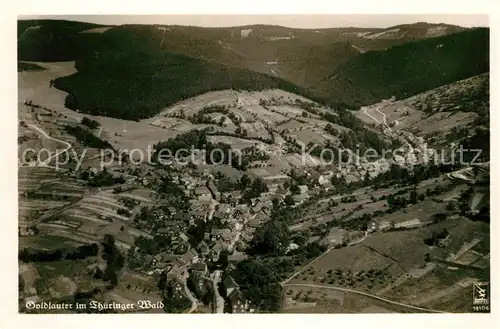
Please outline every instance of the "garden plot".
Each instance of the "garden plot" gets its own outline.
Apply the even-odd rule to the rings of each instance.
[[[151,199],[151,195],[152,191],[147,189],[136,189],[134,190],[117,194],[120,198],[125,198],[147,203],[151,203],[154,201]]]
[[[330,122],[314,118],[309,117],[305,118],[300,118],[300,122],[301,120],[309,125],[323,129],[328,125],[329,125],[336,129],[339,133],[352,131],[351,130],[351,129],[339,125],[334,123],[330,123]]]
[[[222,143],[230,145],[232,149],[237,149],[241,150],[249,147],[256,146],[257,148],[261,147],[264,148],[270,145],[257,140],[251,140],[228,136],[216,135],[218,136],[208,136],[207,139],[209,142],[216,143]]]
[[[270,111],[263,107],[259,105],[245,105],[241,107],[252,117],[252,121],[263,121],[269,123],[275,123],[283,121],[287,119],[287,116],[271,111]]]
[[[126,221],[130,218],[117,214],[114,208],[105,206],[103,206],[88,202],[84,201],[77,206],[89,213],[99,216],[101,217],[99,218],[109,218]]]
[[[230,110],[241,122],[245,122],[254,121],[254,117],[249,113],[243,109],[239,108],[231,108]]]
[[[35,200],[32,199],[28,200],[19,200],[19,204],[18,206],[19,210],[40,211],[44,211],[59,208],[69,203],[67,202],[56,201],[46,200]]]
[[[78,207],[71,207],[73,208],[67,210],[62,213],[62,216],[66,217],[70,219],[78,220],[85,224],[91,222],[95,224],[102,225],[106,225],[110,223],[99,216],[94,214],[89,214],[89,212],[85,210]]]
[[[233,132],[236,128],[236,126],[230,118],[224,114],[220,113],[211,113],[204,115],[212,120],[217,122],[221,122],[222,119],[222,122],[223,126],[228,128],[232,130]],[[241,121],[244,122],[244,120]]]
[[[381,290],[391,283],[395,283],[402,275],[415,272],[417,268],[425,269],[426,261],[426,254],[430,253],[431,257],[444,257],[451,251],[458,251],[459,241],[464,241],[464,235],[468,236],[465,232],[476,234],[481,224],[471,222],[467,220],[447,220],[442,222],[410,231],[399,231],[383,233],[377,233],[370,235],[360,243],[344,248],[331,250],[311,263],[295,277],[290,283],[306,282],[311,283],[344,286],[358,290],[371,292],[384,291],[389,297],[391,293],[387,289]],[[450,244],[443,248],[433,248],[424,243],[424,239],[429,237],[436,232],[440,232],[446,228],[450,233]],[[418,280],[422,275],[408,275],[409,280]],[[431,269],[422,272],[423,278],[435,270]],[[408,293],[402,296],[411,296]],[[397,286],[392,290],[401,288]]]
[[[288,130],[290,132],[299,131],[297,130],[304,129],[311,129],[312,127],[311,125],[303,123],[294,119],[282,124],[277,127],[280,131],[284,130]]]
[[[259,138],[270,139],[271,137],[269,133],[265,127],[262,122],[259,121],[252,123],[243,123],[239,126],[243,129],[247,131],[247,135],[251,138]]]
[[[445,267],[437,267],[422,277],[414,278],[408,278],[405,283],[390,290],[380,296],[399,302],[406,303],[422,307],[433,308],[451,312],[456,311],[457,307],[448,301],[458,298],[462,300],[472,301],[472,297],[465,298],[462,296],[471,294],[473,283],[479,281],[473,273],[462,270],[449,270]],[[443,307],[444,304],[448,304],[448,307]]]
[[[254,168],[247,170],[248,174],[254,177],[259,177],[265,180],[287,180],[291,178],[288,176],[279,169],[281,168],[273,167],[267,167],[265,168]]]
[[[165,129],[174,129],[185,124],[190,124],[190,122],[186,120],[176,118],[168,117],[160,117],[151,122],[151,125]]]
[[[82,197],[86,187],[81,185],[77,182],[66,181],[64,182],[60,181],[57,181],[46,184],[44,184],[34,192],[33,197],[43,198],[45,199],[50,198],[54,198],[66,200],[76,199],[77,198]]]
[[[273,112],[277,112],[283,116],[287,117],[302,116],[303,112],[308,112],[298,107],[297,107],[289,105],[280,105],[278,106],[267,106],[267,108]],[[308,114],[311,115],[313,114]]]
[[[305,152],[304,153],[303,155],[302,155],[294,153],[295,154],[289,154],[285,156],[284,157],[286,161],[289,165],[293,167],[297,167],[310,166],[310,167],[321,166],[327,165],[327,163],[320,160],[320,159],[313,156]]]
[[[236,92],[229,90],[224,90],[222,91],[218,91],[208,92],[186,100],[180,102],[176,104],[165,109],[155,117],[167,116],[175,114],[179,114],[183,112],[187,117],[192,115],[196,113],[205,107],[218,105],[221,106],[233,106],[235,103],[235,96]]]
[[[307,145],[310,143],[317,145],[325,146],[328,140],[332,144],[336,144],[341,141],[336,137],[329,135],[322,130],[315,128],[311,129],[300,129],[289,134],[290,136],[301,142],[305,145]]]

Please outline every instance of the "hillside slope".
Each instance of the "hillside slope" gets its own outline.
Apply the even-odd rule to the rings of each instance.
[[[296,93],[302,93],[301,89],[290,83],[280,79],[243,69],[231,67],[176,54],[147,52],[143,49],[135,52],[113,52],[102,54],[97,59],[88,59],[77,61],[76,66],[79,72],[69,76],[55,79],[55,87],[69,93],[67,106],[85,113],[104,116],[133,120],[150,117],[157,113],[167,106],[184,99],[213,90],[234,89],[257,90],[277,88]]]
[[[326,80],[314,87],[314,91],[321,95],[330,99],[337,99],[356,106],[371,104],[390,97],[405,98],[442,85],[489,71],[489,29],[479,28],[454,34],[408,43],[382,51],[373,51],[362,54],[342,65]]]

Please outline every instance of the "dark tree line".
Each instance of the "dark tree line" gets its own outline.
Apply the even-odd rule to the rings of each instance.
[[[91,256],[96,256],[98,252],[98,247],[95,243],[93,244],[83,245],[76,248],[69,248],[50,250],[35,250],[26,248],[19,252],[18,259],[24,262],[48,262],[64,260],[75,260],[84,259]]]

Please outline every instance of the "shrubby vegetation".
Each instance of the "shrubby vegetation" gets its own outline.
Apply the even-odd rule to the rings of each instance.
[[[102,279],[106,281],[109,281],[112,287],[116,286],[118,283],[118,272],[123,268],[125,260],[123,256],[118,249],[115,244],[115,240],[112,235],[106,234],[103,239],[102,245],[104,249],[103,254],[104,259],[107,263],[106,268],[103,274]]]
[[[91,129],[96,129],[100,127],[100,123],[98,121],[90,119],[91,118],[83,117],[81,121],[82,124],[85,125]]]
[[[82,145],[94,148],[105,149],[113,149],[112,145],[108,142],[101,139],[88,130],[84,128],[78,126],[74,126],[66,125],[65,127],[65,131],[70,134],[76,137],[77,141],[81,143]]]

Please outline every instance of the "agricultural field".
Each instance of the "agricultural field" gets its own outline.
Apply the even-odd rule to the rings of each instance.
[[[302,313],[300,314],[317,313],[410,313],[423,312],[407,307],[394,304],[372,297],[353,292],[334,289],[329,287],[320,285],[312,286],[291,285],[284,286],[283,300],[282,301],[281,313]]]
[[[307,217],[302,217],[298,222],[294,223],[290,226],[290,231],[297,231],[304,230],[313,226],[324,224],[334,219],[340,220],[349,214],[349,218],[361,216],[364,214],[371,214],[377,211],[383,211],[387,210],[387,201],[379,198],[403,191],[407,191],[399,195],[408,199],[410,192],[409,187],[393,187],[374,190],[371,188],[361,188],[356,190],[351,193],[357,199],[353,202],[345,203],[340,202],[344,195],[334,195],[317,201],[315,209],[309,213]],[[432,215],[446,211],[446,203],[459,196],[460,192],[466,188],[465,184],[457,186],[450,191],[442,194],[432,199],[428,199],[415,205],[410,205],[404,210],[397,211],[392,214],[387,214],[377,218],[380,221],[391,222],[395,224],[411,220],[417,218],[423,222],[427,221]],[[417,186],[417,193],[422,194],[426,192],[428,188],[434,188],[437,186],[446,187],[452,182],[444,176],[441,177],[422,181]],[[329,201],[341,203],[334,210],[330,210]]]
[[[310,142],[314,145],[318,145],[325,146],[328,142],[333,145],[340,143],[340,140],[336,137],[334,137],[326,133],[322,129],[314,128],[308,129],[304,129],[300,128],[300,129],[292,132],[287,135],[304,144],[304,145],[308,145]],[[306,148],[307,150],[310,148]]]
[[[439,305],[449,305],[442,310],[453,311],[453,296],[470,288],[473,282],[481,281],[487,273],[487,269],[474,265],[477,259],[489,257],[483,247],[489,244],[489,229],[487,224],[460,218],[449,219],[417,229],[371,234],[357,244],[343,248],[330,250],[304,268],[288,284],[325,285],[351,289],[368,293],[395,301],[420,307],[440,309]],[[439,246],[428,246],[423,240],[444,230],[448,231],[448,235]],[[473,266],[464,268],[455,257],[459,259],[468,253],[474,253]]]
[[[149,300],[151,303],[162,302],[162,297],[157,285],[159,280],[159,276],[145,276],[145,275],[127,270],[122,272],[118,285],[112,290],[105,293],[104,298],[119,303],[135,303],[140,300]],[[151,313],[163,313],[163,309],[153,309],[148,311]]]
[[[258,140],[245,139],[236,137],[219,135],[215,135],[213,136],[207,136],[207,140],[215,144],[218,143],[222,143],[230,145],[232,149],[242,150],[246,148],[254,146],[258,148],[266,148],[269,144],[264,143]]]
[[[241,128],[247,131],[247,136],[250,138],[259,138],[270,139],[271,137],[268,130],[266,128],[261,121],[257,121],[253,123],[243,123],[241,124]]]
[[[111,234],[116,237],[118,246],[126,249],[133,245],[135,237],[142,236],[152,237],[148,234],[136,229],[131,226],[131,217],[135,215],[143,205],[151,204],[150,191],[140,189],[119,194],[115,194],[104,191],[86,196],[81,199],[71,203],[67,202],[65,203],[54,201],[47,202],[47,206],[53,206],[53,212],[51,208],[46,208],[47,220],[38,225],[40,230],[50,236],[59,236],[62,238],[85,243],[90,243],[101,239],[106,234]],[[131,199],[137,201],[138,205],[130,210],[121,200],[123,199]],[[33,202],[35,201],[30,201],[30,206]],[[27,227],[30,222],[26,222]],[[36,242],[37,238],[33,237]]]

